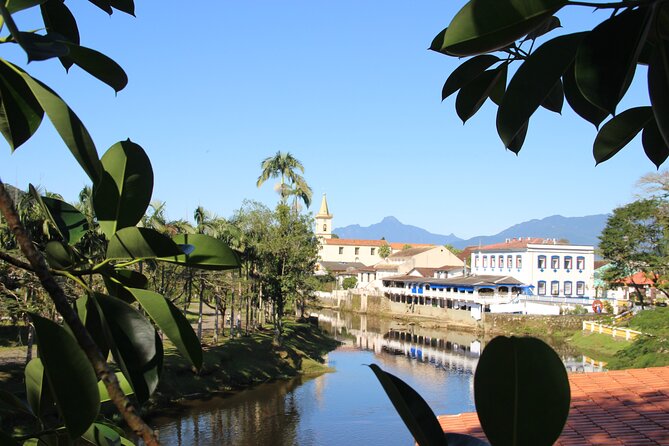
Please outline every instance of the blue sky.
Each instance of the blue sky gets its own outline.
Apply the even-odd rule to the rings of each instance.
[[[68,2],[78,16],[83,45],[102,50],[125,68],[130,82],[118,95],[75,67],[67,75],[57,61],[31,63],[28,70],[54,88],[84,121],[101,154],[115,142],[129,138],[143,146],[151,158],[155,173],[154,198],[166,201],[169,218],[190,218],[198,205],[227,218],[248,198],[273,206],[278,198],[270,183],[258,190],[255,185],[263,158],[287,150],[304,163],[306,179],[315,192],[311,212],[317,213],[321,195],[326,192],[336,227],[352,224],[370,225],[388,215],[438,234],[454,233],[461,238],[493,234],[517,222],[558,214],[573,217],[607,212],[632,200],[637,178],[656,169],[644,155],[638,138],[611,160],[595,168],[591,151],[596,129],[576,116],[565,104],[562,116],[543,110],[536,112],[520,156],[505,150],[495,131],[495,107],[488,103],[464,127],[454,111],[455,96],[440,102],[442,83],[460,61],[426,50],[434,36],[445,27],[464,1],[254,1],[166,2],[137,1],[136,19],[117,12],[111,18],[86,2]],[[34,138],[11,155],[6,143],[0,153],[0,178],[23,189],[31,181],[74,201],[87,179],[47,121]],[[643,71],[638,69],[637,79],[624,100],[625,105],[648,104]],[[579,31],[587,24],[571,10],[560,15],[567,32]],[[24,64],[25,56],[5,51],[2,56]],[[18,17],[19,25],[30,29],[31,17]],[[596,16],[584,10],[587,20]]]

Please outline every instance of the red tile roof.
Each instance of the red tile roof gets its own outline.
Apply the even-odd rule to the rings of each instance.
[[[669,445],[669,367],[652,368],[569,375],[572,398],[570,412],[565,428],[555,445],[560,446],[621,445]],[[440,416],[439,420],[444,431],[472,435],[485,440],[476,412],[454,415]]]
[[[389,242],[385,240],[376,240],[354,239],[349,239],[332,238],[328,239],[325,239],[325,244],[330,245],[359,246],[382,246],[388,244],[392,249],[397,251],[402,249],[406,244],[413,248],[426,247],[432,247],[437,246],[432,244],[405,243],[397,242]]]

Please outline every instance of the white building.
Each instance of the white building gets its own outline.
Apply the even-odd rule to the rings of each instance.
[[[471,249],[471,274],[476,275],[510,275],[522,282],[533,286],[533,293],[538,299],[563,298],[587,298],[591,299],[595,297],[594,276],[594,246],[563,244],[552,239],[531,238],[508,239],[504,242]]]

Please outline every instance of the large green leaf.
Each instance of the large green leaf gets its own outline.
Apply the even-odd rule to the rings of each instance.
[[[203,359],[202,350],[199,340],[185,316],[172,302],[161,295],[152,291],[147,290],[130,288],[129,290],[149,316],[173,343],[182,355],[188,359],[197,369],[201,368]]]
[[[51,321],[31,313],[31,319],[34,325],[41,358],[58,410],[63,419],[70,438],[76,438],[83,434],[93,422],[97,416],[100,403],[96,377],[92,367],[83,351],[79,346],[74,338],[66,329]]]
[[[457,96],[455,105],[457,114],[464,123],[476,113],[492,93],[500,78],[504,76],[506,71],[506,65],[502,65],[497,68],[486,71],[461,88]]]
[[[82,439],[96,446],[117,446],[121,444],[120,434],[110,427],[101,423],[94,423],[89,428],[82,436]]]
[[[104,358],[108,357],[110,350],[110,346],[108,341],[107,328],[101,315],[101,311],[98,306],[95,300],[86,295],[75,300],[75,307],[80,319],[95,342]]]
[[[497,128],[499,136],[507,148],[527,123],[532,115],[551,93],[557,83],[573,61],[579,44],[585,33],[576,33],[557,37],[543,44],[532,53],[518,69],[509,84],[497,114]]]
[[[523,124],[520,130],[516,135],[511,141],[507,147],[507,149],[517,154],[521,149],[526,137],[529,126],[529,120]]]
[[[58,231],[64,240],[70,244],[74,244],[80,240],[89,228],[87,219],[77,208],[64,201],[57,199],[40,195],[31,183],[29,186],[30,193],[37,201],[47,217]]]
[[[542,23],[537,27],[527,34],[527,39],[533,40],[538,38],[557,28],[561,27],[561,23],[558,17],[553,16],[548,18]]]
[[[45,256],[48,263],[51,268],[61,270],[66,270],[75,266],[76,258],[72,249],[65,243],[58,241],[49,241],[45,247]]]
[[[79,44],[80,37],[76,20],[71,12],[63,1],[55,0],[44,2],[41,6],[41,14],[45,25],[48,32],[56,34],[75,44]],[[71,68],[72,62],[69,58],[60,58],[61,62],[66,69]]]
[[[177,245],[186,245],[188,254],[182,254],[175,256],[161,256],[160,260],[206,270],[223,270],[239,268],[240,262],[236,253],[223,242],[210,236],[203,234],[179,234],[172,239]]]
[[[163,356],[162,344],[154,327],[140,312],[122,300],[101,294],[95,293],[94,297],[103,313],[103,321],[108,329],[108,341],[111,347],[114,359],[130,382],[137,398],[141,403],[145,402],[156,388],[162,368]]]
[[[474,378],[474,394],[477,413],[483,429],[490,443],[510,446],[531,445],[552,445],[560,435],[568,416],[570,403],[570,388],[565,367],[556,353],[543,341],[533,338],[500,337],[489,342],[479,359]]]
[[[34,414],[39,417],[51,404],[52,400],[49,394],[48,386],[46,383],[46,378],[44,374],[44,367],[40,358],[34,358],[29,361],[24,370],[26,390],[26,398],[29,406]]]
[[[0,64],[4,64],[18,73],[24,80],[34,96],[75,158],[95,185],[102,170],[102,168],[93,140],[81,121],[65,102],[47,86],[34,78],[18,67],[0,58]]]
[[[45,60],[56,57],[63,57],[68,55],[69,51],[66,45],[49,35],[42,35],[30,32],[19,32],[18,35],[14,35],[14,36],[28,56],[28,61],[38,61]]]
[[[663,138],[665,143],[669,145],[669,45],[666,40],[660,39],[656,48],[652,55],[648,70],[648,88],[652,108],[659,131]],[[669,10],[665,5],[665,10]]]
[[[22,77],[15,71],[4,64],[0,64],[0,130],[7,141],[12,151],[16,149],[31,137],[40,126],[44,113],[39,103]]]
[[[94,194],[93,201],[96,214],[101,229],[110,240],[115,232],[120,229],[136,225],[141,219],[149,205],[153,187],[153,172],[150,161],[144,150],[139,145],[128,140],[113,144],[101,158],[103,169],[101,181],[94,186]]]
[[[123,89],[127,85],[128,79],[126,74],[122,67],[109,57],[95,50],[80,46],[74,43],[65,43],[69,50],[67,58],[84,70],[106,84],[113,88],[117,92]]]
[[[649,21],[651,17],[651,8],[639,8],[637,9],[628,9],[596,26],[583,40],[578,50],[575,62],[575,76],[576,82],[583,95],[589,102],[611,114],[615,114],[616,106],[624,95],[632,81],[636,67],[637,62],[649,29]]]
[[[469,59],[456,68],[447,79],[442,89],[442,101],[465,85],[472,81],[495,63],[501,61],[498,57],[491,55],[481,55]]]
[[[463,56],[473,55],[497,50],[506,46],[540,26],[557,11],[567,4],[567,0],[470,0],[455,16],[443,34],[442,42],[433,42],[433,46],[436,50],[450,55]]]
[[[659,130],[655,119],[651,119],[646,125],[643,130],[642,137],[642,144],[647,157],[655,164],[658,169],[662,165],[669,155],[669,147],[663,138]]]
[[[134,297],[127,288],[146,288],[148,281],[147,277],[135,270],[119,268],[109,268],[101,271],[105,285],[110,295],[120,298],[129,303],[136,301]]]
[[[114,234],[109,243],[106,256],[107,259],[143,259],[163,257],[172,257],[178,260],[183,251],[168,237],[152,229],[146,228],[128,227],[119,230]]]
[[[504,95],[506,91],[507,83],[508,67],[508,63],[504,63],[503,65],[499,67],[500,73],[490,91],[490,98],[497,106],[501,105]]]
[[[617,115],[610,120],[601,128],[596,137],[593,146],[593,153],[596,163],[598,164],[611,158],[630,142],[650,121],[654,119],[651,107],[646,106],[629,109]]]
[[[608,113],[588,101],[581,92],[576,83],[574,69],[574,64],[572,64],[564,74],[563,79],[564,94],[568,103],[575,112],[581,117],[591,123],[598,128],[601,123],[606,117]]]
[[[421,396],[413,389],[398,377],[386,372],[375,364],[371,364],[370,367],[381,384],[396,410],[411,433],[417,443],[422,446],[439,446],[444,445],[444,433],[433,411]]]
[[[126,396],[133,394],[134,392],[130,383],[125,377],[122,372],[116,372],[115,374],[118,381],[121,389]],[[106,402],[111,400],[108,393],[106,386],[103,381],[98,381],[98,389],[101,403]]]
[[[561,113],[564,100],[564,92],[562,83],[559,79],[554,87],[550,90],[549,94],[542,103],[541,106],[547,109],[556,113]]]

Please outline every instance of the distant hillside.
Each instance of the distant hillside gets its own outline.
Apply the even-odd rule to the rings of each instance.
[[[528,221],[514,225],[494,235],[473,237],[467,240],[459,238],[453,234],[447,235],[434,234],[415,226],[403,224],[394,217],[385,217],[381,222],[365,227],[358,225],[352,225],[341,228],[337,228],[332,231],[341,238],[374,239],[380,239],[384,236],[388,241],[442,244],[451,244],[458,248],[475,245],[484,245],[502,241],[507,238],[522,237],[536,237],[566,239],[574,244],[593,245],[598,245],[599,241],[598,237],[605,226],[608,218],[606,213],[581,217],[565,217],[558,215]]]

